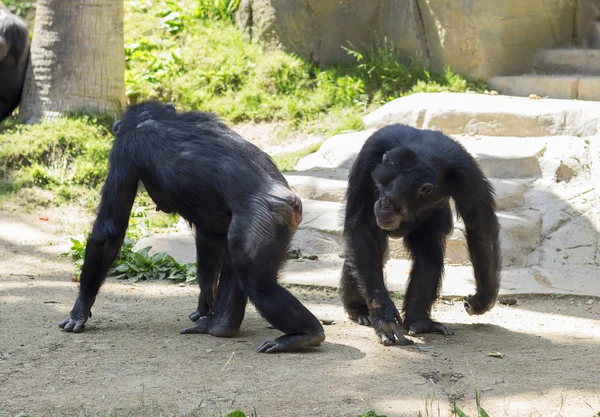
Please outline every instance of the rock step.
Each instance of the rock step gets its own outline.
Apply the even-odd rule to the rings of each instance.
[[[539,159],[545,149],[545,142],[534,138],[474,136],[468,135],[452,135],[454,139],[461,143],[479,162],[486,175],[491,178],[519,178],[538,177],[540,172]],[[288,175],[289,184],[305,188],[312,187],[314,195],[323,195],[323,199],[330,201],[336,201],[332,189],[340,190],[343,184],[338,181],[344,179],[365,142],[373,130],[337,135],[325,141],[318,151],[301,159],[296,166],[296,171],[306,171],[305,178],[301,178],[300,174]],[[319,178],[327,180],[321,185]],[[332,187],[328,192],[327,187]]]
[[[478,161],[486,176],[490,178],[521,178],[538,177],[541,171],[539,163],[539,158],[543,153],[546,147],[544,142],[533,138],[511,137],[501,137],[471,136],[453,135],[453,138],[462,144],[469,153]]]
[[[292,247],[311,254],[338,254],[342,252],[343,211],[343,203],[303,199],[303,221],[292,243]],[[501,227],[501,240],[503,245],[504,265],[526,265],[527,255],[536,248],[539,243],[541,234],[541,216],[539,212],[532,210],[513,210],[497,212]],[[446,257],[448,262],[455,264],[463,264],[469,261],[463,222],[455,219],[455,228],[447,242]],[[406,259],[407,255],[401,240],[390,240],[390,257],[397,259]]]
[[[600,281],[591,279],[590,276],[598,276],[600,272],[598,267],[593,269],[569,266],[568,268],[504,268],[502,274],[500,294],[530,294],[534,293],[583,295],[588,296],[600,296]],[[292,284],[338,287],[343,260],[338,253],[322,254],[316,260],[295,260],[287,262],[281,274],[281,282]],[[167,235],[157,235],[141,239],[136,245],[135,250],[148,246],[152,246],[150,253],[167,252],[179,262],[195,262],[195,244],[194,239],[184,223],[180,232]],[[475,286],[472,268],[467,266],[446,265],[441,295],[446,296],[462,296],[473,293]],[[389,290],[404,292],[407,278],[412,264],[406,259],[390,259],[386,265],[386,282]]]
[[[506,268],[501,271],[500,295],[509,294],[557,294],[580,295],[591,297],[600,295],[600,280],[590,280],[590,276],[597,276],[599,271],[597,267],[592,270],[588,269],[570,267],[561,269],[523,268]],[[325,286],[337,288],[340,283],[341,271],[344,260],[336,255],[324,255],[315,261],[306,260],[296,261],[291,261],[286,264],[282,273],[282,282],[290,284]],[[475,289],[475,283],[471,266],[462,266],[446,265],[440,295],[447,297],[462,297],[468,294],[473,294]],[[387,290],[404,293],[411,267],[411,261],[392,259],[387,262],[385,271]]]
[[[532,94],[542,97],[548,97],[556,99],[573,99],[591,101],[596,101],[600,100],[600,76],[587,75],[583,74],[557,75],[531,74],[526,75],[508,76],[500,76],[491,78],[488,82],[490,85],[502,94],[518,96],[528,96]]]
[[[379,128],[392,123],[403,123],[419,128],[440,130],[447,134],[475,134],[493,136],[541,137],[546,136],[592,136],[600,131],[600,103],[588,101],[573,101],[550,99],[535,99],[497,95],[452,93],[420,93],[407,96],[392,101],[362,118],[367,128]],[[553,77],[547,84],[558,83],[557,78]],[[579,90],[584,89],[580,82]],[[527,95],[536,92],[530,90]],[[499,81],[504,77],[496,77]]]
[[[334,176],[344,171],[344,179],[333,179],[327,176],[334,170],[323,169],[318,171],[313,171],[289,172],[284,175],[291,187],[304,199],[332,202],[341,202],[345,199],[345,195],[347,187],[347,179],[348,170],[335,169]],[[523,196],[528,184],[532,181],[531,179],[489,178],[496,192],[496,202],[498,210],[507,210],[522,206],[523,202]],[[499,162],[498,167],[504,168]],[[493,165],[490,170],[496,169]],[[510,160],[510,162],[516,162],[516,160]]]
[[[314,200],[302,198],[303,212],[303,219],[299,228],[304,229],[310,229],[332,234],[341,235],[343,231],[343,204],[339,202],[323,201]]]
[[[548,49],[542,50],[538,53],[535,65],[535,72],[542,74],[573,74],[600,75],[600,49],[574,49],[576,48],[564,49]]]

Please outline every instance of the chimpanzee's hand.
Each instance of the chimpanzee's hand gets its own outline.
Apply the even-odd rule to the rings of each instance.
[[[69,317],[66,318],[59,323],[59,327],[64,329],[65,331],[77,333],[85,331],[85,324],[88,318],[92,316],[91,310],[94,300],[90,301],[85,301],[78,297],[72,310]]]
[[[192,312],[189,316],[190,320],[195,323],[202,317],[208,316],[212,315],[213,311],[213,301],[212,296],[205,295],[205,291],[200,293],[198,307],[196,311]]]
[[[406,338],[402,331],[402,320],[398,311],[393,301],[390,300],[379,307],[371,310],[371,322],[381,343],[386,346],[392,345],[396,343],[396,338],[399,345],[410,345],[415,343],[411,340]]]
[[[476,295],[471,295],[464,297],[464,307],[466,311],[469,315],[479,315],[484,313],[492,308],[495,303],[496,296],[483,295],[479,293],[474,294]]]

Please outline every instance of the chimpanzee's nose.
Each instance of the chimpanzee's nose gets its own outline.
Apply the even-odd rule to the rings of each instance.
[[[390,210],[392,208],[390,203],[389,200],[385,199],[384,199],[381,204],[381,208],[384,210]]]

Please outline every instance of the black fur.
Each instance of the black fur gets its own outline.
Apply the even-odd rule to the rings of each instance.
[[[453,227],[449,198],[454,199],[458,213],[464,219],[469,252],[473,267],[477,288],[475,296],[466,297],[465,306],[469,314],[481,314],[493,307],[499,290],[501,264],[500,259],[499,226],[496,214],[493,188],[472,156],[458,143],[440,132],[416,129],[402,125],[391,125],[377,131],[366,141],[351,170],[346,200],[344,236],[346,247],[346,256],[341,279],[341,295],[345,309],[351,318],[365,325],[373,324],[382,344],[395,343],[395,335],[402,344],[413,343],[400,333],[399,323],[411,334],[437,332],[447,335],[453,334],[449,328],[430,319],[431,308],[439,293],[444,266],[444,256],[446,240]],[[389,237],[402,238],[414,261],[403,305],[403,321],[399,316],[386,288],[383,271]]]
[[[198,279],[201,291],[197,310],[189,316],[195,324],[181,333],[207,333],[217,336],[232,336],[237,333],[243,319],[248,298],[271,325],[286,334],[272,341],[265,342],[258,351],[272,353],[319,345],[324,339],[324,332],[320,322],[290,293],[277,283],[278,272],[284,260],[293,232],[301,221],[302,209],[300,198],[293,193],[269,156],[242,138],[209,113],[192,112],[176,113],[172,104],[148,102],[130,108],[119,122],[114,125],[116,137],[110,156],[110,169],[104,186],[98,215],[88,242],[81,276],[80,293],[71,315],[59,324],[67,331],[82,331],[100,287],[123,242],[139,179],[161,211],[178,213],[195,227],[198,265]]]
[[[29,35],[28,30],[23,21],[11,13],[7,9],[0,7],[0,122],[10,116],[20,103],[25,75],[29,54]]]

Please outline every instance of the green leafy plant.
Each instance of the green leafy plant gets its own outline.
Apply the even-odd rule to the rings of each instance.
[[[69,251],[63,254],[70,257],[76,267],[76,271],[73,276],[76,281],[79,281],[81,268],[83,265],[85,254],[85,244],[86,240],[83,242],[73,238],[70,238],[72,245]]]
[[[9,0],[3,0],[4,5],[7,7],[10,12],[20,17],[25,17],[28,11],[32,8],[34,3],[29,1]]]
[[[137,251],[133,251],[136,241],[126,236],[116,261],[108,274],[118,279],[126,280],[133,282],[148,280],[162,280],[166,279],[179,282],[189,282],[196,279],[196,265],[193,263],[180,263],[171,256],[165,253],[157,253],[153,255],[149,254],[151,247],[146,247]],[[77,272],[74,275],[78,280],[85,255],[87,239],[80,241],[71,237],[72,247],[65,255],[70,256],[74,264],[77,268]]]
[[[147,247],[135,252],[131,251],[127,252],[121,251],[121,259],[117,262],[117,266],[111,270],[111,275],[114,275],[116,279],[126,279],[131,282],[136,282],[142,280],[162,280],[166,279],[174,281],[180,281],[187,282],[195,280],[196,276],[196,267],[194,263],[183,264],[179,263],[171,256],[165,253],[157,253],[151,256],[148,253],[151,247]]]
[[[160,19],[159,30],[163,30],[172,35],[176,35],[182,32],[185,26],[185,23],[187,19],[179,3],[175,1],[168,0],[161,2],[160,7],[156,14]]]
[[[194,12],[194,17],[199,18],[213,20],[222,20],[233,21],[236,11],[240,4],[240,0],[198,0],[198,5]]]

